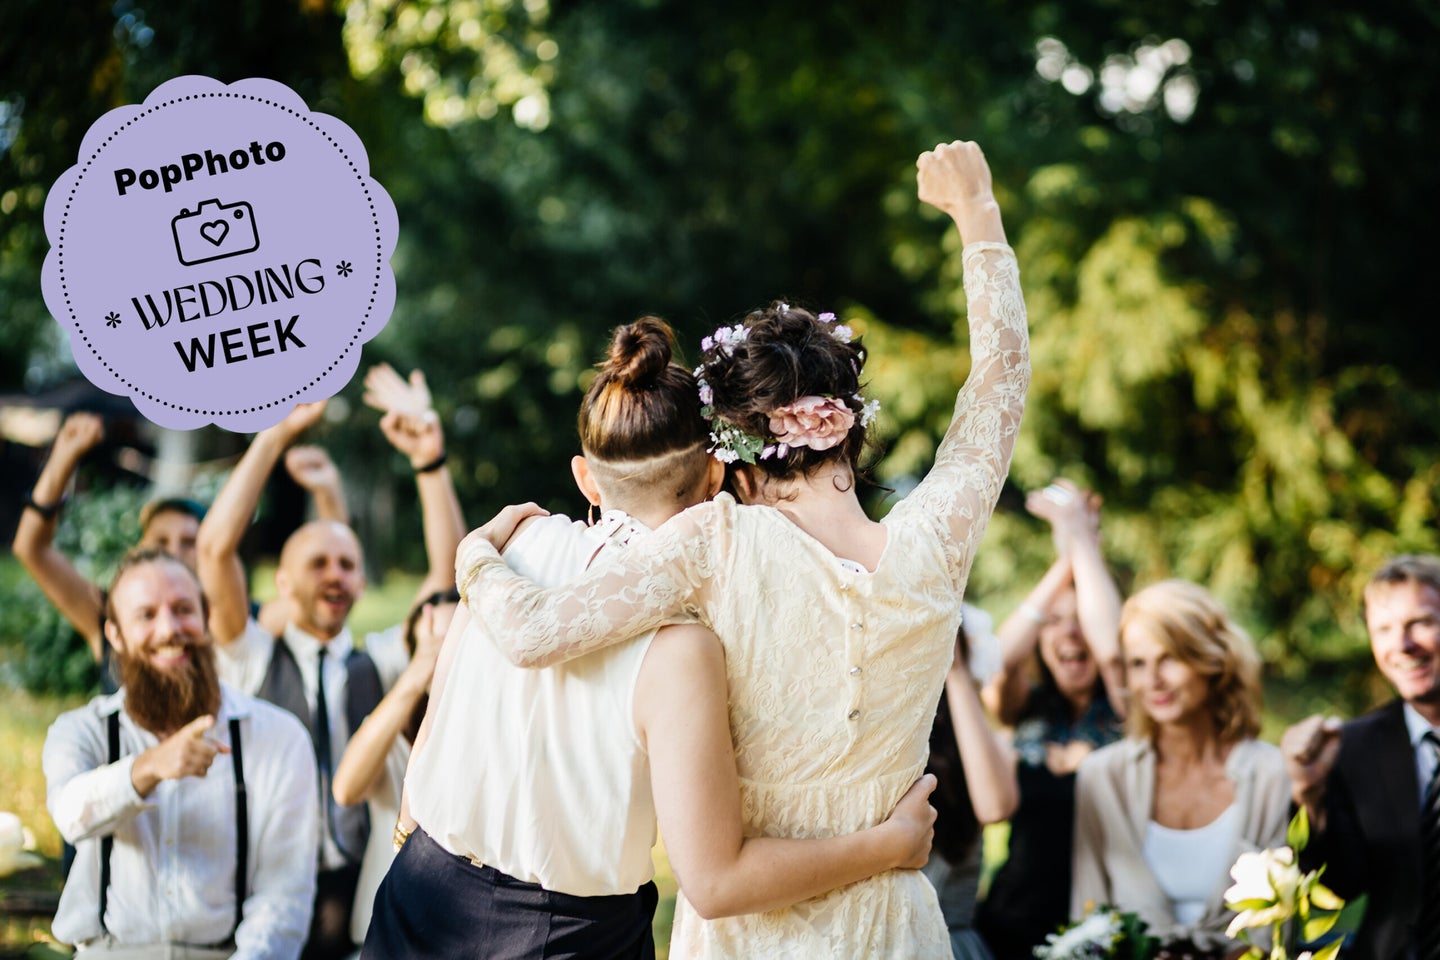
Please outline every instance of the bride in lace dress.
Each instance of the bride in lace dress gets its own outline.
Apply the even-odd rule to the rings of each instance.
[[[731,721],[747,836],[821,837],[850,832],[881,822],[925,767],[932,716],[950,664],[968,572],[1007,473],[1029,382],[1028,334],[1014,253],[1007,245],[986,162],[975,144],[955,141],[920,155],[919,197],[952,216],[962,236],[972,364],[931,472],[881,523],[866,517],[855,490],[855,467],[874,408],[861,395],[864,348],[834,317],[775,304],[706,339],[699,378],[715,456],[729,463],[740,502],[725,495],[685,511],[656,531],[646,545],[563,587],[546,590],[508,570],[495,548],[534,507],[511,507],[465,539],[456,558],[462,594],[475,614],[490,620],[507,655],[521,666],[541,666],[564,661],[677,619],[693,618],[713,629],[725,646]],[[707,921],[680,900],[671,949],[676,957],[948,957],[948,935],[933,889],[918,871],[897,869],[779,911]]]

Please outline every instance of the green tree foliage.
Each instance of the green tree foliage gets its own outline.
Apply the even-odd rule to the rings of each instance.
[[[964,136],[985,144],[1022,265],[1034,332],[1036,376],[1013,477],[1025,489],[1063,472],[1105,493],[1108,551],[1131,579],[1184,575],[1216,586],[1281,664],[1342,659],[1363,650],[1353,602],[1363,575],[1396,550],[1436,549],[1437,401],[1429,368],[1440,335],[1424,320],[1430,279],[1418,251],[1437,201],[1427,114],[1440,89],[1430,42],[1440,17],[1432,3],[1134,2],[828,4],[701,4],[667,0],[348,0],[339,11],[271,0],[198,8],[81,7],[64,11],[21,0],[34,29],[0,97],[26,96],[18,137],[0,165],[0,203],[14,191],[28,235],[7,229],[3,292],[24,286],[42,255],[35,192],[60,172],[93,115],[177,72],[276,76],[357,128],[401,214],[397,311],[368,356],[427,370],[451,433],[455,471],[472,520],[515,498],[575,509],[564,461],[576,448],[570,425],[587,370],[611,326],[649,312],[675,320],[688,340],[775,296],[841,311],[866,335],[888,452],[876,474],[899,488],[926,465],[967,365],[956,238],[914,199],[912,157],[936,141]],[[974,575],[977,598],[1001,608],[1039,572],[1048,546],[1036,524],[1007,508],[996,520]],[[394,530],[414,529],[405,466],[386,454],[370,419],[354,416],[331,428],[337,455],[393,502]],[[144,45],[123,18],[138,12],[154,33]],[[394,534],[385,555],[414,549],[414,538]],[[71,17],[63,41],[41,15]],[[28,328],[7,316],[0,337]]]
[[[8,587],[6,602],[0,605],[0,639],[14,645],[14,655],[8,659],[15,678],[28,690],[62,693],[82,692],[95,686],[98,676],[95,660],[85,641],[50,604],[32,579],[16,568],[14,583]],[[57,548],[74,559],[81,574],[96,583],[108,583],[125,552],[139,539],[138,516],[146,496],[134,487],[116,487],[105,490],[87,491],[84,496],[73,498],[61,516],[55,540]]]

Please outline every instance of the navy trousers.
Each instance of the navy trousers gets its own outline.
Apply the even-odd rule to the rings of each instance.
[[[659,894],[652,881],[632,894],[582,897],[553,892],[451,854],[418,828],[404,845],[377,891],[372,918],[361,955],[362,960],[402,960],[406,958],[434,958],[438,960],[655,960],[652,924]]]

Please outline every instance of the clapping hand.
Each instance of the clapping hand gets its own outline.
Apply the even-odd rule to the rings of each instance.
[[[292,447],[286,454],[285,459],[286,470],[294,481],[301,487],[312,494],[317,490],[339,488],[340,478],[338,470],[326,451],[321,447],[310,445]]]
[[[1064,555],[1077,537],[1099,541],[1099,509],[1103,499],[1097,494],[1080,488],[1070,480],[1058,479],[1045,487],[1027,494],[1025,506],[1029,513],[1050,523],[1058,554]]]
[[[381,363],[371,368],[367,373],[364,381],[365,391],[362,398],[364,403],[384,413],[399,412],[422,418],[435,419],[431,395],[423,372],[417,368],[410,373],[408,383],[387,363]]]

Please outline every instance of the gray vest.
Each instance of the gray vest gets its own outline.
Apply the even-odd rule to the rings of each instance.
[[[256,696],[291,712],[304,723],[314,744],[316,739],[315,720],[308,702],[304,682],[294,655],[282,637],[277,636],[271,660]],[[370,831],[368,808],[364,802],[349,806],[336,804],[331,789],[331,780],[334,771],[322,769],[319,774],[321,812],[324,826],[349,864],[360,864]],[[382,699],[384,692],[378,671],[372,659],[364,652],[352,649],[344,662],[346,673],[345,699],[346,741]],[[336,756],[331,763],[339,763]]]

